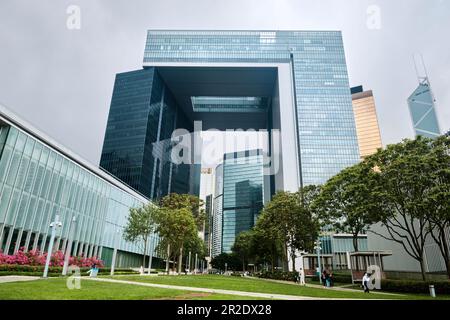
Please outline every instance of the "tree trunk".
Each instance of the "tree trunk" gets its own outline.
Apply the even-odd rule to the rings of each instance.
[[[287,245],[285,242],[283,245],[284,252],[283,255],[283,271],[288,271],[288,255],[289,257],[287,250]]]
[[[146,254],[147,246],[147,240],[149,239],[145,238],[144,241],[144,252],[143,257],[143,261],[142,265],[144,269],[145,267],[146,264],[145,263]]]
[[[446,269],[448,278],[450,279],[450,267],[449,250],[446,237],[445,234],[445,230],[443,229],[440,230],[440,235],[442,246],[442,255],[446,265]]]
[[[359,251],[358,236],[358,234],[355,235],[354,233],[353,238],[353,243],[354,251],[357,252]]]
[[[294,252],[291,256],[292,260],[292,270],[293,272],[297,271],[295,269],[295,260],[296,256]]]
[[[166,271],[169,275],[169,270],[170,264],[169,259],[170,261],[170,244],[168,244],[167,247],[167,256],[166,260],[167,258],[166,263]]]
[[[178,273],[181,274],[182,264],[182,260],[183,246],[181,246],[180,250],[178,266]]]
[[[420,263],[420,265],[422,277],[423,281],[426,281],[427,280],[427,276],[425,270],[425,263],[423,258],[419,261]]]

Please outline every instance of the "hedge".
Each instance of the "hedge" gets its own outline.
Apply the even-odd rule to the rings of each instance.
[[[277,271],[271,272],[273,271],[264,271],[260,273],[257,276],[261,278],[271,279],[289,281],[296,282],[296,280],[298,276],[298,272],[291,272]]]
[[[345,274],[333,273],[333,279],[334,283],[346,283],[351,284],[352,282],[352,276],[349,274]],[[314,281],[319,282],[319,277],[316,275],[315,275],[311,277],[311,280]]]
[[[429,285],[434,285],[437,294],[450,294],[450,281],[428,281],[406,280],[399,280],[381,279],[381,288],[383,291],[403,293],[429,293]]]

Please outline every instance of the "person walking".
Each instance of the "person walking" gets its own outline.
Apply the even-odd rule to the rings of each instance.
[[[322,283],[323,286],[326,287],[327,273],[327,272],[325,269],[322,273],[321,277]]]
[[[97,275],[99,270],[97,267],[96,263],[93,263],[90,270],[87,271],[88,274],[89,272],[89,276],[94,278],[98,276]]]
[[[303,268],[300,268],[299,277],[299,284],[303,286],[305,285],[305,274]]]
[[[371,279],[370,278],[370,274],[366,272],[363,277],[362,282],[364,290],[364,293],[370,293],[370,291],[369,286],[368,286]]]

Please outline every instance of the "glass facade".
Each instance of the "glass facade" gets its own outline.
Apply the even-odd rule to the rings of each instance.
[[[222,238],[222,252],[230,253],[236,237],[239,233],[249,230],[255,225],[257,217],[263,207],[264,199],[264,185],[263,162],[262,152],[258,150],[224,154],[223,173],[223,197]]]
[[[215,172],[215,183],[213,205],[213,219],[212,232],[212,247],[211,251],[212,257],[219,255],[222,251],[222,231],[223,209],[223,164],[221,164],[216,167]]]
[[[359,162],[359,153],[352,104],[341,32],[337,31],[190,31],[148,30],[144,59],[144,66],[150,66],[156,63],[182,62],[211,63],[288,63],[292,66],[293,86],[295,91],[296,117],[299,151],[299,161],[301,165],[301,180],[302,185],[321,184],[344,168]]]
[[[188,121],[184,114],[178,107],[170,91],[165,85],[155,68],[149,68],[140,70],[117,74],[115,82],[102,153],[100,166],[107,171],[151,199],[159,198],[172,192],[181,193],[192,193],[191,166],[186,164],[175,165],[170,160],[170,156],[172,143],[170,139],[174,129],[181,128],[192,130],[192,123]]]
[[[191,97],[192,106],[194,112],[242,112],[246,113],[249,112],[266,112],[268,108],[268,98],[260,97]]]
[[[149,200],[95,168],[80,161],[78,157],[63,151],[63,147],[55,147],[55,143],[49,143],[33,130],[5,119],[2,112],[0,119],[0,248],[3,252],[11,254],[23,247],[27,250],[38,249],[45,252],[48,248],[51,232],[49,225],[58,214],[63,226],[57,230],[54,250],[65,250],[73,218],[76,217],[71,255],[97,256],[104,257],[103,251],[117,247],[120,255],[125,254],[139,256],[142,252],[140,246],[123,240],[121,231],[126,223],[129,208],[141,205]],[[126,261],[122,259],[124,263],[117,266],[126,266]],[[154,235],[153,240],[159,241]],[[109,265],[110,260],[104,262]]]
[[[433,97],[428,79],[424,79],[413,93],[408,99],[408,104],[416,136],[424,136],[430,138],[437,138],[440,134],[440,130],[435,109],[435,101]]]

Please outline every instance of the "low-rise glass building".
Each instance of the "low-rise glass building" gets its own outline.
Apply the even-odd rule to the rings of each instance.
[[[9,254],[16,252],[22,247],[26,250],[38,249],[46,252],[49,245],[51,229],[49,225],[58,214],[63,227],[57,229],[54,250],[66,250],[70,229],[74,230],[71,255],[96,256],[104,260],[106,265],[110,265],[113,248],[118,247],[117,267],[139,266],[142,252],[140,246],[123,240],[122,230],[126,223],[129,208],[142,205],[150,200],[98,168],[90,164],[34,128],[0,105],[0,250]],[[155,235],[152,240],[157,241]]]

